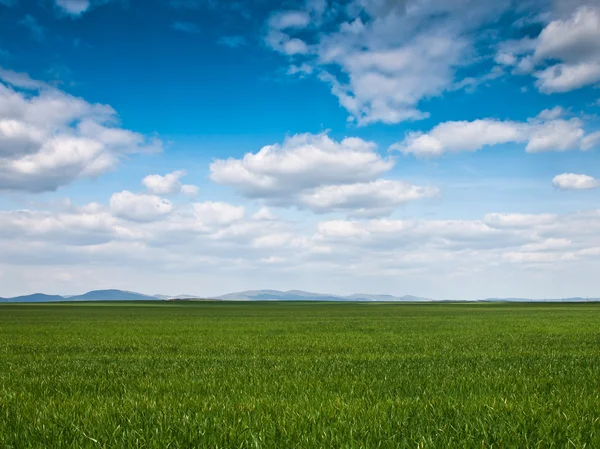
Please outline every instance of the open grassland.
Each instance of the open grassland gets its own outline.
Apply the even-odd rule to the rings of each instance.
[[[600,448],[600,304],[364,304],[179,302],[175,303],[113,303],[0,305],[0,448],[124,447],[157,448],[195,447],[206,448],[267,447],[271,448],[338,447],[541,447]]]

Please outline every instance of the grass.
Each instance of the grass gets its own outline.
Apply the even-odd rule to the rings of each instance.
[[[600,304],[428,304],[180,303],[108,303],[0,305],[0,448],[200,447],[204,448],[417,447],[541,447],[600,448]]]

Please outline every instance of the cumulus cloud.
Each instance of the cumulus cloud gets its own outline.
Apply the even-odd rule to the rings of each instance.
[[[591,133],[583,137],[581,146],[583,150],[587,150],[598,147],[600,146],[600,131],[592,133]]]
[[[564,2],[569,8],[557,1],[550,13],[546,4],[529,3],[523,10],[533,12],[545,9],[536,22],[544,25],[538,36],[528,36],[521,39],[502,39],[503,29],[496,27],[495,61],[497,66],[480,79],[461,69],[481,63],[481,48],[489,48],[489,33],[481,33],[482,27],[494,22],[512,4],[508,1],[492,2],[477,2],[473,0],[452,0],[444,2],[424,2],[416,0],[397,2],[356,0],[327,10],[308,2],[302,11],[280,11],[272,14],[267,22],[265,40],[269,47],[287,56],[290,67],[287,74],[304,76],[311,73],[328,84],[341,105],[360,126],[378,122],[391,124],[409,120],[419,120],[430,115],[422,108],[421,101],[458,89],[472,89],[478,85],[502,77],[509,69],[514,74],[535,76],[537,89],[545,93],[565,92],[600,82],[600,6],[594,1]],[[309,72],[296,70],[299,67],[312,67]]]
[[[194,185],[185,184],[181,186],[181,193],[189,197],[195,197],[199,195],[200,190],[198,186]]]
[[[597,43],[600,41],[600,6],[595,2],[586,2],[577,7],[560,8],[561,2],[557,2],[557,6],[554,19],[548,22],[535,39],[529,38],[500,44],[496,59],[497,63],[515,65],[514,73],[521,74],[532,73],[536,79],[536,86],[542,92],[548,94],[571,91],[600,82],[600,49]],[[578,4],[571,2],[564,2],[564,6]]]
[[[54,190],[81,178],[98,176],[116,166],[122,156],[129,153],[161,151],[161,141],[119,127],[116,112],[108,105],[92,104],[40,82],[32,80],[26,75],[4,70],[0,71],[0,189],[33,192]]]
[[[160,220],[164,218],[173,211],[173,204],[168,200],[155,195],[137,194],[127,191],[122,192],[113,194],[110,199],[110,207],[113,214],[117,217],[136,222],[150,222]]]
[[[218,183],[232,186],[246,197],[262,199],[279,206],[293,205],[320,213],[343,211],[351,213],[390,213],[394,207],[411,200],[433,196],[438,192],[434,188],[415,186],[406,182],[382,180],[377,177],[390,170],[394,164],[393,160],[383,158],[377,153],[375,144],[358,138],[346,138],[338,142],[332,139],[326,133],[316,134],[300,134],[287,138],[282,145],[277,144],[266,146],[256,153],[248,153],[240,159],[217,160],[211,164],[211,179]]]
[[[361,183],[323,186],[301,194],[299,198],[301,203],[310,209],[317,212],[345,211],[355,215],[385,215],[390,213],[398,206],[407,202],[434,196],[440,192],[437,188],[416,186],[406,182],[379,179],[375,181]]]
[[[425,2],[414,0],[399,2],[380,1],[366,2],[356,0],[344,5],[325,9],[326,2],[307,2],[304,11],[280,11],[271,16],[267,25],[266,43],[273,49],[290,56],[292,67],[313,66],[318,77],[331,86],[331,91],[360,126],[375,122],[394,123],[427,117],[428,113],[419,109],[420,100],[439,95],[460,85],[470,87],[474,82],[455,83],[455,76],[458,69],[467,64],[467,57],[474,53],[475,40],[470,32],[490,20],[495,20],[496,14],[508,7],[508,2],[479,2],[472,0],[452,0],[444,2]]]
[[[556,64],[534,74],[538,79],[537,85],[539,90],[545,93],[566,92],[580,88],[587,85],[594,84],[600,80],[600,62],[595,62],[591,63],[563,64]]]
[[[223,202],[215,202],[210,201],[206,202],[193,204],[194,213],[201,222],[208,225],[226,225],[243,220],[245,216],[245,211],[244,207],[231,205]]]
[[[528,214],[506,213],[491,213],[484,216],[483,221],[485,224],[493,228],[500,229],[523,229],[532,228],[544,225],[549,225],[558,221],[559,216],[555,214]]]
[[[299,134],[286,138],[282,145],[276,144],[266,146],[256,153],[247,153],[240,159],[217,160],[210,165],[211,179],[216,182],[234,187],[249,197],[285,197],[298,191],[329,184],[340,184],[372,180],[393,167],[393,161],[381,157],[376,151],[376,144],[357,138],[346,138],[338,142],[332,139],[326,133],[316,134]]]
[[[525,150],[530,153],[550,151],[587,150],[597,145],[600,141],[598,133],[585,134],[583,122],[577,118],[566,119],[560,117],[565,114],[563,109],[558,107],[550,110],[545,110],[536,117],[525,122],[508,121],[502,121],[495,119],[482,119],[471,121],[454,121],[440,123],[427,133],[419,132],[409,132],[402,142],[394,144],[390,148],[406,154],[412,154],[418,157],[438,157],[445,153],[466,152],[480,151],[483,147],[509,143],[526,143]]]
[[[274,50],[285,54],[289,56],[307,54],[310,50],[308,45],[301,39],[296,37],[292,37],[289,33],[295,30],[301,30],[305,28],[310,24],[311,18],[307,12],[299,10],[291,10],[287,11],[280,11],[271,15],[268,21],[268,31],[265,37],[265,43]]]
[[[307,27],[310,23],[311,18],[307,12],[299,10],[291,10],[289,11],[281,11],[272,15],[269,20],[269,26],[278,30],[293,29],[301,29]]]
[[[504,260],[514,263],[527,263],[569,261],[588,257],[591,248],[598,248],[600,240],[596,234],[600,228],[600,211],[594,210],[564,215],[540,214],[489,214],[481,220],[334,220],[319,223],[313,241],[330,248],[334,252],[376,254],[381,258],[386,254],[390,255],[398,251],[402,258],[409,254],[414,256],[413,260],[418,260],[417,255],[427,256],[419,261],[430,267],[435,265],[434,258],[438,257],[446,263],[454,261],[453,271],[460,268],[456,265],[471,264],[465,257],[471,257],[488,266],[494,266]]]
[[[192,185],[185,185],[181,183],[180,178],[186,175],[186,170],[179,170],[167,174],[163,176],[156,174],[146,176],[142,181],[142,183],[150,193],[158,195],[169,195],[181,193],[191,197],[196,196],[199,192],[199,187]]]
[[[161,217],[134,221],[109,207],[93,203],[80,207],[69,205],[56,210],[0,211],[0,264],[3,273],[15,273],[15,282],[4,289],[20,290],[23,272],[39,274],[57,267],[90,281],[145,290],[184,281],[192,287],[202,280],[201,294],[207,289],[234,290],[235,286],[221,287],[244,272],[259,282],[290,276],[290,281],[297,282],[298,276],[321,277],[324,283],[338,279],[374,290],[384,285],[400,288],[399,292],[431,285],[431,275],[450,281],[484,279],[477,287],[480,295],[492,294],[506,282],[531,267],[544,285],[561,273],[583,270],[597,271],[597,257],[600,253],[600,211],[594,210],[569,214],[488,214],[481,219],[453,220],[410,219],[330,220],[315,224],[279,220],[266,209],[248,215],[243,207],[226,203],[206,202],[181,205]],[[466,298],[463,286],[448,290],[455,282],[445,283],[434,296]],[[122,192],[116,196],[129,196],[127,202],[141,202],[140,195]],[[163,199],[156,197],[151,203],[150,210]],[[398,281],[398,287],[383,282],[391,279]],[[274,265],[266,273],[265,263]],[[27,270],[13,268],[28,264]],[[54,284],[43,284],[46,291]],[[502,282],[492,283],[500,275]]]
[[[57,6],[67,13],[76,16],[80,15],[87,10],[90,6],[90,0],[55,0]]]
[[[266,207],[261,207],[252,217],[256,220],[267,220],[265,221],[275,220],[277,217]]]
[[[554,177],[552,182],[554,186],[560,189],[567,190],[581,190],[592,189],[600,187],[600,180],[594,178],[590,176],[582,174],[564,173],[565,174],[558,175]]]

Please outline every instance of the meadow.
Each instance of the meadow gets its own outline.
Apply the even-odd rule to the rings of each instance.
[[[192,448],[342,448],[551,447],[600,448],[600,304],[394,304],[159,302],[141,303],[0,304],[0,448]]]

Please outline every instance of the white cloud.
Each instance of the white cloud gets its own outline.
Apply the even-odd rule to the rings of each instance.
[[[366,51],[359,49],[339,47],[338,37],[333,37],[321,43],[320,52],[321,63],[338,65],[348,76],[348,83],[342,82],[328,73],[320,78],[331,83],[333,93],[339,98],[340,102],[361,125],[377,122],[396,123],[403,121],[421,119],[428,116],[416,107],[422,98],[439,95],[452,84],[454,72],[453,67],[458,64],[468,44],[459,37],[448,35],[441,31],[428,34],[420,35],[398,47],[392,48],[373,49]]]
[[[194,197],[198,196],[200,190],[198,186],[186,184],[181,186],[181,193],[189,197]]]
[[[113,194],[110,199],[110,207],[113,214],[117,217],[136,222],[150,222],[163,219],[172,212],[173,206],[171,202],[165,199],[154,195],[136,194],[126,191]]]
[[[265,210],[248,218],[243,207],[217,202],[205,202],[181,206],[157,220],[132,221],[97,203],[79,207],[67,204],[55,211],[0,211],[0,271],[3,275],[3,296],[9,296],[10,291],[66,289],[64,284],[54,284],[44,273],[69,272],[75,280],[68,289],[88,289],[103,285],[148,292],[165,285],[177,285],[198,294],[232,291],[264,285],[275,287],[303,286],[302,279],[318,280],[314,290],[327,290],[332,281],[344,281],[348,289],[386,290],[395,294],[417,293],[440,298],[496,295],[502,292],[541,295],[549,281],[552,294],[576,294],[570,287],[557,293],[555,282],[558,273],[572,275],[597,272],[597,257],[600,252],[600,210],[569,214],[488,214],[480,220],[328,220],[316,225],[305,222],[280,221]],[[430,291],[432,276],[443,281],[439,288]],[[25,283],[24,273],[32,274],[31,283]],[[37,285],[36,276],[43,276],[44,283]],[[586,288],[594,288],[591,281]]]
[[[559,219],[558,215],[552,214],[527,214],[505,213],[491,213],[484,216],[483,222],[491,227],[499,229],[523,229],[553,224]]]
[[[282,43],[283,52],[289,55],[301,54],[305,54],[309,52],[309,49],[305,42],[297,38],[292,38]]]
[[[375,181],[351,184],[323,186],[301,194],[299,199],[302,204],[316,212],[346,211],[354,215],[383,215],[391,213],[396,207],[407,202],[434,196],[440,193],[438,189],[431,187],[424,187],[416,186],[406,182],[379,179]]]
[[[600,62],[592,62],[590,63],[568,64],[556,64],[534,74],[539,79],[536,84],[540,91],[545,93],[566,92],[588,85],[593,84],[600,81]]]
[[[201,222],[207,225],[226,225],[243,220],[245,216],[245,211],[244,207],[233,206],[227,203],[207,201],[209,202],[197,203],[193,204],[193,209],[196,216]]]
[[[580,119],[575,118],[568,120],[561,120],[559,119],[547,121],[539,124],[535,123],[529,125],[528,134],[528,142],[526,148],[526,152],[563,151],[577,149],[581,149],[582,144],[582,140],[585,134],[582,128],[583,125]]]
[[[320,213],[342,211],[352,214],[388,214],[397,206],[411,200],[430,197],[438,193],[436,188],[416,186],[406,182],[377,179],[379,175],[390,170],[395,163],[390,159],[384,159],[377,153],[375,144],[356,138],[346,138],[338,142],[324,134],[300,134],[287,138],[281,146],[277,144],[264,147],[257,153],[248,153],[241,159],[217,160],[211,164],[211,179],[218,183],[232,186],[245,196],[251,198],[259,198],[276,205],[283,206],[293,205]]]
[[[537,117],[543,120],[552,120],[557,119],[565,115],[565,110],[560,106],[556,106],[551,109],[546,109],[539,113]]]
[[[298,13],[280,12],[270,17],[265,40],[270,47],[289,56],[292,67],[312,66],[320,79],[331,86],[331,91],[360,126],[375,122],[396,123],[406,120],[419,120],[429,115],[418,107],[422,99],[433,97],[461,86],[473,88],[473,81],[462,83],[454,79],[458,69],[469,64],[468,59],[475,54],[475,39],[471,31],[493,19],[508,6],[508,2],[479,2],[472,0],[452,0],[445,2],[423,2],[419,0],[409,0],[401,2],[378,1],[374,2],[353,1],[344,6],[340,5],[324,8],[325,2],[308,2],[305,11]],[[494,73],[488,80],[498,77],[498,73]],[[299,72],[292,69],[287,72],[293,74]]]
[[[540,91],[546,93],[565,92],[573,90],[600,82],[600,29],[600,6],[593,4],[579,6],[569,17],[556,19],[547,24],[538,37],[533,59],[537,65],[549,62],[548,66],[534,73],[537,79],[536,85]]]
[[[55,0],[57,6],[67,13],[76,16],[80,15],[87,10],[90,6],[90,0]]]
[[[210,165],[211,179],[216,182],[234,187],[248,197],[281,199],[300,191],[324,185],[350,183],[373,180],[379,175],[393,168],[393,161],[381,157],[376,151],[376,144],[357,138],[346,138],[339,142],[332,139],[325,133],[319,134],[300,134],[286,138],[282,145],[276,144],[263,147],[258,153],[246,153],[242,159],[217,160]]]
[[[253,219],[261,221],[263,220],[267,221],[274,220],[277,218],[267,207],[262,207],[253,215]]]
[[[600,181],[588,175],[568,173],[563,173],[565,174],[558,175],[553,178],[553,185],[558,188],[565,190],[579,190],[592,189],[600,187]]]
[[[16,190],[34,192],[54,190],[81,178],[98,176],[116,166],[122,156],[128,153],[161,151],[161,142],[119,127],[116,113],[110,106],[89,103],[82,99],[74,97],[43,83],[32,80],[24,74],[0,70],[0,126],[0,190]]]
[[[525,140],[524,125],[513,122],[504,122],[492,119],[483,119],[470,122],[466,121],[448,122],[441,123],[436,126],[428,133],[410,132],[402,143],[393,145],[392,149],[400,151],[405,154],[413,154],[420,157],[436,157],[448,152],[478,151],[484,146],[495,145],[510,142],[517,142]]]
[[[526,143],[525,150],[532,153],[550,151],[586,150],[597,144],[600,139],[598,133],[585,134],[583,122],[579,118],[564,119],[559,117],[565,114],[561,107],[548,110],[544,110],[538,117],[531,119],[526,122],[502,121],[494,119],[482,119],[471,121],[444,122],[437,125],[427,133],[419,132],[409,132],[403,141],[389,147],[405,154],[412,154],[418,157],[438,157],[445,153],[478,151],[486,146],[510,143]]]
[[[284,11],[273,14],[269,19],[269,27],[282,30],[293,28],[306,28],[310,23],[310,15],[304,11],[296,10],[292,10],[290,11]]]
[[[583,150],[587,150],[595,148],[600,146],[600,131],[592,133],[591,133],[587,135],[582,139],[582,143],[581,145]]]
[[[163,195],[176,194],[181,192],[183,187],[180,178],[186,175],[185,170],[179,170],[167,174],[163,176],[156,174],[146,176],[142,181],[142,183],[150,193],[158,195]]]
[[[467,272],[481,269],[484,265],[486,272],[499,265],[503,258],[511,263],[534,264],[547,257],[554,262],[579,260],[590,255],[589,248],[596,248],[600,242],[597,233],[600,228],[600,211],[590,211],[563,215],[541,214],[489,214],[482,220],[335,220],[320,223],[313,240],[348,259],[351,255],[360,254],[362,258],[383,261],[387,258],[394,258],[397,264],[409,257],[413,264],[417,261],[430,274],[438,262],[452,271],[457,274],[464,266]]]
[[[498,64],[509,66],[516,66],[520,64],[519,58],[535,50],[536,40],[527,37],[519,40],[506,40],[499,43],[497,47],[497,52],[494,59]]]
[[[591,56],[600,56],[598,45],[600,38],[600,11],[591,5],[584,5],[579,8],[566,20],[555,20],[549,23],[542,31],[538,37],[534,55],[536,60],[559,59],[566,61],[581,62]]]
[[[301,39],[296,37],[292,37],[289,33],[306,28],[310,24],[311,18],[307,12],[298,10],[293,10],[289,11],[282,11],[272,14],[268,21],[268,31],[265,37],[266,44],[274,50],[290,56],[297,55],[304,55],[310,52],[309,46]]]

